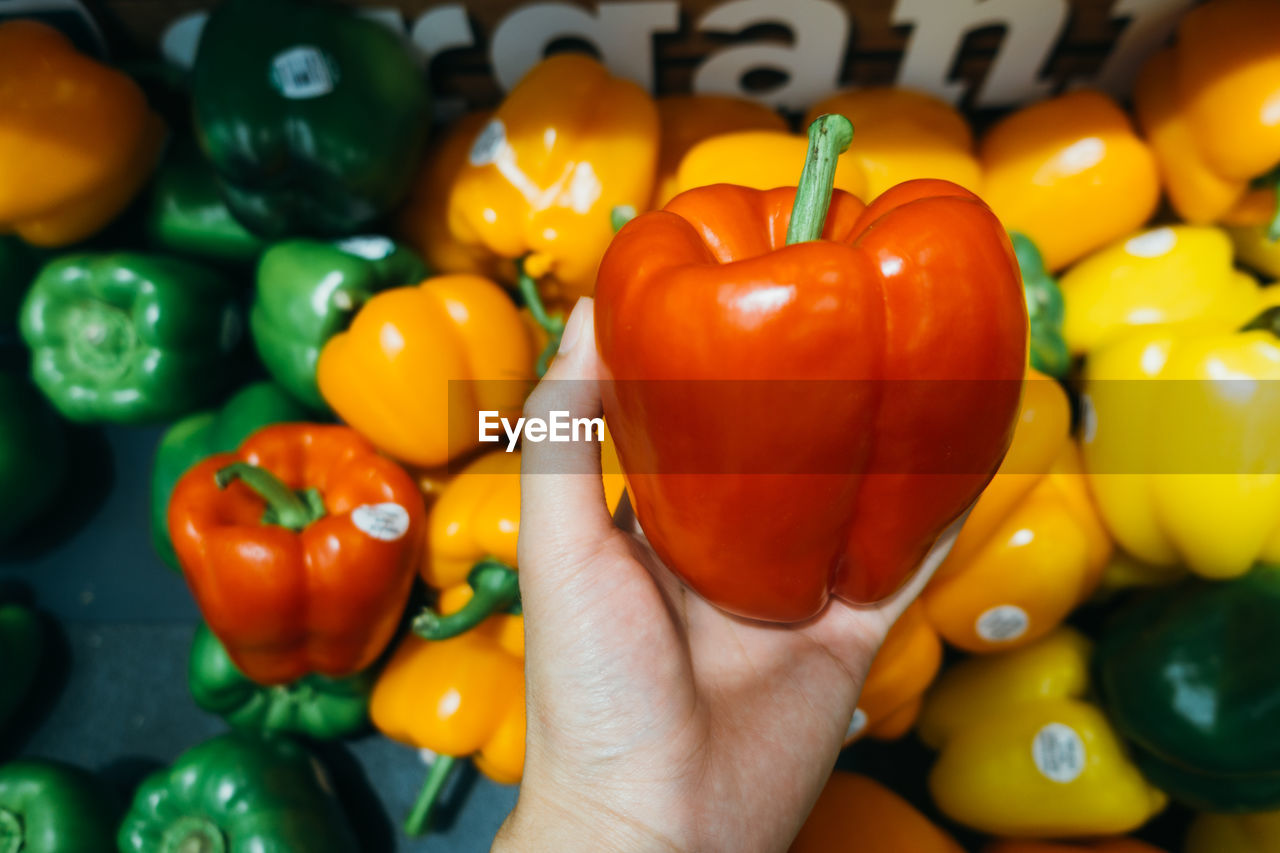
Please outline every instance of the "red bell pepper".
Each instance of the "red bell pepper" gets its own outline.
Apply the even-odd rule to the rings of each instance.
[[[422,498],[412,478],[348,427],[310,424],[286,424],[267,427],[250,436],[235,453],[216,454],[190,469],[174,488],[168,514],[169,529],[183,572],[206,621],[239,669],[252,680],[264,685],[289,683],[312,672],[336,678],[351,675],[370,666],[389,642],[401,617],[422,552],[425,511]]]
[[[800,187],[759,191],[725,184],[694,189],[629,222],[614,239],[599,268],[595,310],[598,349],[605,369],[602,397],[639,521],[660,557],[703,597],[732,613],[772,621],[797,621],[819,613],[831,594],[853,602],[875,602],[893,593],[911,575],[942,531],[977,497],[1005,455],[1016,416],[1027,357],[1027,316],[1018,268],[1008,237],[988,207],[972,193],[946,181],[918,180],[894,186],[867,207],[851,194],[831,191],[835,157],[848,143],[834,116],[824,116],[810,128],[811,145]]]

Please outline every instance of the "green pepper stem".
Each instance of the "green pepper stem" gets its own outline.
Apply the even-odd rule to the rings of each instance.
[[[786,238],[786,245],[819,240],[822,234],[831,198],[838,158],[851,144],[854,131],[851,122],[841,114],[825,114],[818,117],[808,128],[809,145],[805,163],[798,184]]]
[[[560,339],[564,330],[565,322],[562,317],[549,315],[535,281],[525,270],[522,260],[516,262],[517,276],[517,287],[534,320],[548,335],[548,343],[539,356],[536,365],[536,370],[539,377],[544,376],[551,358],[559,348]]]
[[[1268,237],[1273,242],[1280,241],[1280,177],[1276,177],[1273,188],[1276,196],[1276,209],[1268,228]]]
[[[10,810],[0,807],[0,853],[19,853],[25,845],[23,823],[21,817]]]
[[[239,480],[260,496],[268,505],[263,517],[264,523],[279,525],[295,532],[300,531],[325,514],[323,503],[318,492],[312,489],[300,494],[291,490],[266,469],[243,462],[235,462],[221,469],[215,475],[216,484],[224,490],[232,481]]]
[[[226,853],[228,846],[226,837],[220,828],[213,822],[205,817],[194,815],[183,815],[170,824],[165,830],[160,840],[159,853]]]
[[[1244,326],[1240,331],[1252,331],[1259,330],[1268,331],[1280,338],[1280,306],[1273,306],[1266,309]]]
[[[521,604],[517,572],[509,566],[491,557],[478,563],[469,572],[467,581],[474,593],[461,610],[443,616],[430,607],[425,607],[413,621],[412,631],[422,639],[434,641],[449,639],[474,628],[490,616],[499,612],[510,612]]]
[[[442,791],[457,762],[457,758],[449,755],[438,755],[432,763],[404,826],[405,833],[411,837],[423,834],[429,828],[435,807]]]

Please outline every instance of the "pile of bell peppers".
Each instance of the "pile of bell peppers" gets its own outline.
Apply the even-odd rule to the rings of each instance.
[[[432,130],[430,94],[416,57],[401,38],[344,8],[289,0],[225,0],[210,17],[185,86],[190,116],[162,119],[139,84],[40,22],[0,22],[0,207],[0,549],[20,545],[69,488],[72,424],[166,424],[152,467],[151,536],[161,560],[182,573],[203,615],[188,656],[192,700],[235,730],[190,751],[141,786],[125,818],[83,770],[24,760],[0,767],[0,831],[51,832],[70,808],[89,847],[117,830],[120,849],[274,845],[307,850],[354,850],[349,828],[301,739],[331,740],[373,729],[435,757],[405,828],[424,831],[461,759],[499,783],[518,783],[524,760],[523,625],[516,560],[520,453],[483,453],[474,428],[479,411],[514,417],[552,357],[575,299],[596,295],[597,346],[606,369],[605,495],[613,509],[626,489],[650,543],[695,592],[744,617],[789,622],[812,616],[833,596],[868,604],[897,591],[946,529],[959,533],[922,594],[891,629],[868,675],[846,741],[916,737],[939,752],[928,780],[936,815],[992,836],[989,853],[1150,850],[1120,837],[1083,847],[1035,840],[1135,831],[1171,799],[1198,811],[1187,849],[1254,853],[1280,842],[1279,677],[1269,665],[1280,590],[1280,286],[1280,135],[1268,112],[1280,98],[1280,8],[1268,0],[1206,0],[1138,75],[1131,116],[1109,95],[1077,90],[1013,111],[977,134],[955,107],[926,93],[877,86],[830,93],[797,126],[761,103],[720,95],[651,95],[585,55],[559,53],[537,64],[495,108]],[[853,835],[869,849],[959,850],[947,832],[873,779],[835,773],[794,849],[830,849]],[[0,604],[0,730],[37,672],[44,631],[30,608]],[[897,390],[832,411],[830,382],[875,383]],[[744,380],[773,388],[750,402],[714,387]],[[703,382],[702,395],[673,396],[651,378]],[[200,796],[231,786],[248,813]],[[728,420],[757,424],[726,442]]]

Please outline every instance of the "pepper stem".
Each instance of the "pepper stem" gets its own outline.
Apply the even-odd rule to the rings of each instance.
[[[235,462],[221,469],[215,475],[216,484],[224,490],[232,481],[239,480],[260,496],[268,504],[263,516],[263,523],[279,525],[297,533],[325,515],[325,510],[321,496],[317,490],[311,489],[301,492],[294,492],[266,469],[243,462]]]
[[[448,755],[439,755],[432,763],[404,826],[405,833],[411,837],[423,834],[429,828],[434,810],[444,786],[452,772],[457,761],[456,757]]]
[[[1275,179],[1273,188],[1276,196],[1276,209],[1268,228],[1268,237],[1273,242],[1280,241],[1280,175]]]
[[[19,815],[7,809],[0,807],[0,853],[19,853],[25,845],[23,822]]]
[[[428,606],[413,620],[412,631],[424,640],[438,641],[457,636],[475,627],[492,615],[499,612],[519,612],[520,596],[517,573],[512,567],[492,558],[477,563],[469,572],[467,580],[474,594],[462,609],[447,615],[442,615]]]
[[[220,828],[209,819],[194,815],[183,815],[166,827],[160,842],[159,853],[225,853],[228,849],[226,837]]]
[[[1280,306],[1273,306],[1266,309],[1240,329],[1242,332],[1259,330],[1268,331],[1280,338]]]
[[[823,231],[832,193],[838,157],[851,145],[854,130],[851,122],[841,114],[825,114],[818,117],[808,128],[809,145],[805,163],[798,184],[786,238],[786,245],[819,240]]]
[[[558,349],[565,324],[564,319],[558,316],[553,317],[548,314],[535,280],[525,270],[523,260],[516,263],[518,289],[535,322],[547,333],[549,339],[547,345],[539,356],[536,365],[536,370],[539,377],[544,375],[552,357]]]

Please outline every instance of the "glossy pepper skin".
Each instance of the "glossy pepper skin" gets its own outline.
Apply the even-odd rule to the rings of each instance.
[[[1157,566],[1185,565],[1194,573],[1217,579],[1240,576],[1257,561],[1280,562],[1280,484],[1273,473],[1280,470],[1280,443],[1274,426],[1280,415],[1280,308],[1271,308],[1259,315],[1256,327],[1238,331],[1222,324],[1139,330],[1092,354],[1086,365],[1084,390],[1089,424],[1082,446],[1092,492],[1103,518],[1118,544],[1140,561]]]
[[[945,672],[927,698],[920,722],[921,738],[941,750],[927,780],[936,805],[951,818],[967,826],[996,835],[1036,838],[1073,837],[1122,833],[1137,828],[1166,805],[1166,796],[1146,782],[1125,754],[1121,741],[1100,709],[1077,698],[1087,689],[1089,643],[1070,629],[1062,628],[1039,641],[1011,652],[968,659]]]
[[[837,770],[831,776],[790,849],[790,853],[832,853],[836,851],[855,849],[862,853],[961,853],[963,848],[907,801],[877,781],[867,776]]]
[[[422,467],[436,467],[479,447],[477,424],[480,410],[495,410],[506,416],[517,416],[534,377],[534,356],[531,332],[510,297],[494,282],[474,275],[435,276],[414,287],[393,288],[373,296],[358,313],[347,331],[336,334],[323,346],[315,372],[321,395],[332,410],[384,452],[407,463]]]
[[[1094,660],[1100,694],[1117,729],[1132,742],[1136,762],[1148,778],[1174,798],[1202,811],[1245,812],[1280,808],[1280,690],[1272,651],[1280,639],[1280,569],[1262,564],[1245,575],[1224,583],[1192,578],[1175,585],[1146,592],[1116,611],[1100,636]]]
[[[320,763],[301,746],[284,736],[266,737],[235,732],[215,737],[185,751],[170,766],[147,777],[140,785],[118,830],[117,843],[120,853],[149,853],[162,850],[303,851],[310,853],[353,853],[360,849],[333,794],[333,785]]]
[[[185,142],[175,145],[159,169],[152,185],[150,202],[144,222],[152,245],[159,249],[209,262],[243,265],[252,263],[267,246],[267,242],[243,226],[232,214],[221,195],[217,175],[193,143]]]
[[[276,733],[301,735],[321,740],[332,740],[356,734],[367,726],[367,708],[374,675],[369,670],[343,679],[331,679],[312,673],[288,685],[262,686],[250,680],[237,668],[221,643],[203,623],[197,627],[189,658],[188,683],[193,698],[199,707],[222,717],[235,729],[266,734]]]
[[[1071,419],[1068,398],[1058,383],[1031,370],[1023,390],[1022,405],[1011,446],[1000,468],[970,513],[951,551],[920,597],[930,622],[950,644],[970,652],[993,652],[1022,646],[1047,634],[1096,590],[1114,548],[1088,490],[1077,447],[1070,434]]]
[[[233,286],[205,268],[167,256],[132,253],[67,255],[45,266],[32,286],[22,309],[21,333],[32,354],[32,375],[37,385],[65,418],[80,422],[146,423],[171,419],[196,409],[218,394],[226,378],[225,360],[238,343],[244,325]]]
[[[0,733],[26,697],[38,674],[45,644],[44,632],[38,615],[28,607],[15,602],[0,602]]]
[[[1185,853],[1263,853],[1280,848],[1280,810],[1239,815],[1203,813],[1196,817],[1187,831]]]
[[[796,164],[804,163],[808,142],[805,135],[773,130],[743,130],[710,137],[691,147],[680,162],[675,179],[677,192],[719,184],[728,184],[760,190],[794,186],[798,172]],[[869,199],[867,179],[852,147],[839,157],[835,175],[834,188],[861,199]]]
[[[867,87],[835,93],[811,107],[804,122],[806,126],[821,115],[831,113],[843,115],[853,123],[856,131],[849,155],[858,162],[866,181],[866,198],[877,197],[899,183],[920,178],[945,179],[977,193],[981,184],[981,171],[974,149],[973,135],[965,119],[953,106],[929,94],[898,87]]]
[[[447,216],[450,230],[461,245],[483,249],[495,257],[523,261],[524,271],[539,282],[543,300],[570,304],[593,291],[598,264],[613,235],[612,211],[617,207],[645,210],[652,192],[658,151],[658,114],[651,97],[634,83],[611,76],[598,61],[580,54],[556,54],[540,62],[512,90],[477,136],[450,189]]]
[[[416,283],[427,277],[427,269],[413,251],[386,238],[374,235],[351,237],[330,243],[300,238],[276,244],[263,254],[257,269],[254,298],[250,314],[250,327],[258,353],[273,378],[303,404],[321,412],[326,408],[316,381],[316,366],[321,348],[331,337],[346,328],[357,310],[377,292],[393,287]]]
[[[1076,259],[1140,228],[1154,213],[1159,200],[1160,185],[1153,154],[1135,133],[1127,116],[1111,99],[1097,92],[1084,91],[1070,93],[1023,108],[996,124],[982,140],[978,151],[983,172],[982,197],[1010,231],[1022,233],[1036,244],[1049,271],[1057,272]]]
[[[1027,354],[1027,319],[1022,287],[1007,236],[981,200],[951,183],[925,180],[900,185],[868,206],[840,191],[831,200],[822,240],[783,246],[796,189],[761,191],[723,185],[688,191],[659,211],[640,215],[620,231],[601,265],[595,308],[597,346],[606,372],[604,407],[639,520],[658,555],[706,599],[736,614],[774,621],[800,621],[820,611],[831,594],[856,603],[880,600],[902,586],[939,535],[976,497],[996,469],[1010,441]],[[966,471],[950,473],[945,458],[964,458]],[[729,424],[742,441],[718,441]],[[749,379],[755,394],[734,394]],[[884,392],[879,405],[862,392]]]
[[[288,684],[312,672],[336,678],[355,674],[372,664],[391,638],[402,613],[421,552],[424,512],[421,495],[411,477],[347,427],[310,424],[280,424],[257,431],[234,453],[215,454],[189,470],[175,486],[169,509],[170,536],[187,580],[210,629],[221,639],[234,663],[250,679],[262,685]],[[264,471],[278,479],[285,496],[278,496],[270,485],[247,485]],[[219,486],[219,472],[237,463],[233,480]]]
[[[429,124],[429,98],[425,80],[405,39],[337,4],[320,4],[289,0],[230,0],[219,5],[206,24],[190,79],[195,126],[200,145],[212,163],[231,211],[250,231],[273,238],[296,233],[343,234],[359,231],[400,202],[416,169]]]
[[[37,21],[18,19],[0,23],[0,77],[6,84],[0,91],[0,234],[14,233],[33,245],[56,247],[78,242],[101,229],[118,215],[141,188],[157,163],[166,134],[163,122],[149,108],[142,91],[131,78],[78,52],[61,32]]]
[[[64,425],[41,395],[23,377],[11,371],[0,369],[0,548],[16,537],[19,533],[54,505],[68,474],[68,438]]]
[[[23,759],[0,765],[0,840],[6,850],[34,853],[99,853],[113,849],[117,808],[109,792],[96,778],[79,768],[55,761],[39,759]]]
[[[846,735],[846,744],[863,735],[876,739],[891,740],[904,736],[914,726],[921,707],[923,694],[937,675],[942,663],[942,642],[925,616],[924,608],[917,602],[909,606],[891,628],[873,661],[859,696],[857,708]]]
[[[162,436],[156,448],[151,474],[151,535],[153,546],[166,565],[175,570],[181,570],[168,531],[168,509],[173,490],[181,476],[195,464],[214,454],[233,451],[257,430],[274,423],[308,420],[309,412],[272,382],[260,381],[248,385],[236,392],[219,408],[190,415],[171,426]]]
[[[1246,324],[1272,300],[1280,298],[1280,293],[1261,289],[1251,276],[1234,268],[1232,243],[1221,229],[1199,226],[1175,225],[1146,230],[1127,236],[1079,261],[1062,278],[1060,283],[1065,301],[1064,336],[1073,355],[1086,355],[1137,328],[1149,326],[1224,324],[1229,328]]]
[[[1187,12],[1180,22],[1176,45],[1149,58],[1137,81],[1134,102],[1139,121],[1154,150],[1172,206],[1187,222],[1204,223],[1222,220],[1248,196],[1251,182],[1280,164],[1280,127],[1274,118],[1275,105],[1280,89],[1280,8],[1267,0],[1212,0]],[[1270,221],[1276,214],[1274,178],[1268,180],[1269,195],[1261,222]]]
[[[677,170],[688,151],[700,142],[715,136],[742,131],[771,131],[785,134],[789,126],[778,112],[755,101],[724,95],[698,94],[664,96],[656,100],[660,129],[657,176],[649,209],[661,208],[680,191],[677,179]]]

